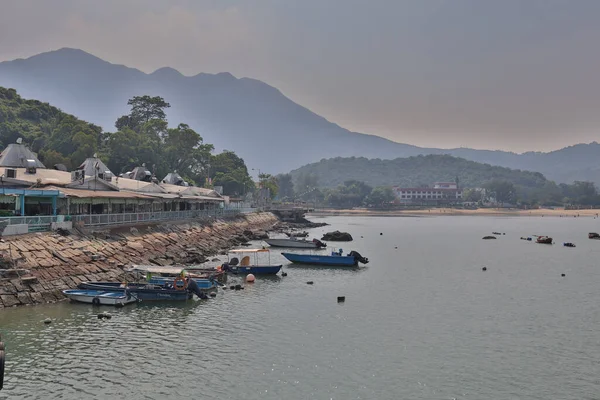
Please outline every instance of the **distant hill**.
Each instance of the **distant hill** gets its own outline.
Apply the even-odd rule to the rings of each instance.
[[[337,158],[329,159],[307,165],[295,170],[291,171],[292,179],[297,182],[303,175],[311,175],[316,176],[320,187],[331,188],[350,180],[362,181],[373,187],[380,186],[394,186],[413,187],[428,186],[435,182],[454,182],[457,176],[462,187],[470,188],[479,187],[495,179],[506,180],[516,185],[526,187],[542,187],[548,181],[541,173],[509,169],[504,167],[492,166],[446,155],[429,155],[389,160],[358,158]]]
[[[244,158],[249,166],[273,174],[287,171],[324,158],[339,157],[359,157],[389,159],[427,154],[447,154],[489,164],[542,172],[550,179],[562,182],[588,179],[600,184],[600,146],[596,143],[578,145],[550,153],[527,153],[520,155],[508,152],[465,149],[441,149],[423,148],[391,141],[380,137],[353,132],[332,123],[292,101],[275,88],[255,79],[237,78],[226,72],[217,74],[200,74],[188,77],[171,68],[162,68],[149,75],[126,66],[111,64],[81,50],[62,49],[27,58],[0,63],[0,86],[15,88],[24,98],[33,98],[49,102],[67,112],[98,125],[107,131],[114,131],[114,120],[128,112],[127,100],[136,95],[160,95],[173,105],[168,112],[169,121],[187,123],[202,135],[205,141],[214,144],[217,150],[228,149],[234,151]]]

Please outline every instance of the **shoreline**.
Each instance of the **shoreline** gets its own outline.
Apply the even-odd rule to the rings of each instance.
[[[491,208],[487,209],[482,208],[473,210],[469,209],[436,208],[430,209],[408,210],[380,210],[358,209],[324,210],[318,210],[308,213],[306,217],[346,216],[381,217],[422,217],[445,216],[495,216],[518,217],[596,217],[600,214],[600,209],[565,210],[563,209],[533,209],[531,210]]]
[[[137,264],[171,265],[178,264],[196,264],[206,262],[208,257],[214,257],[250,239],[249,235],[270,229],[279,221],[272,213],[265,212],[232,217],[226,219],[189,221],[109,228],[104,230],[79,233],[75,231],[67,237],[51,232],[7,237],[0,242],[0,310],[10,307],[57,302],[66,299],[61,290],[76,288],[79,283],[86,281],[120,281],[126,274],[125,269],[128,265]]]

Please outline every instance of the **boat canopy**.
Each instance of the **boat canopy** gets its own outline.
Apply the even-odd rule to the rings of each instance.
[[[265,252],[269,252],[269,249],[232,249],[234,250],[230,250],[229,253],[254,253]]]

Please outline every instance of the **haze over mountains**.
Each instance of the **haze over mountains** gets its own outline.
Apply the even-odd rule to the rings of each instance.
[[[0,86],[15,88],[24,97],[48,102],[84,120],[100,125],[107,131],[114,131],[114,120],[128,112],[127,100],[136,95],[161,95],[173,106],[167,111],[171,124],[185,122],[202,135],[206,142],[213,143],[218,150],[228,149],[236,151],[250,167],[273,174],[290,171],[303,165],[326,158],[355,156],[359,157],[389,159],[426,154],[448,154],[474,161],[507,167],[541,172],[547,177],[558,182],[570,182],[574,180],[590,180],[600,184],[600,145],[596,143],[577,145],[549,153],[531,153],[517,154],[508,152],[467,149],[441,149],[423,148],[395,142],[376,136],[352,132],[326,120],[313,112],[295,103],[275,88],[255,79],[237,78],[226,72],[217,74],[203,74],[187,77],[170,68],[161,68],[150,75],[125,66],[112,64],[80,50],[62,49],[27,58],[0,63]]]

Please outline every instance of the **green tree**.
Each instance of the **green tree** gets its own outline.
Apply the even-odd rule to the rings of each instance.
[[[489,190],[491,196],[495,198],[497,202],[502,203],[513,203],[516,199],[516,192],[514,184],[508,181],[504,180],[493,180],[485,185],[486,189]]]
[[[255,186],[254,182],[248,173],[244,160],[231,151],[226,150],[219,154],[211,156],[209,164],[210,166],[209,171],[214,185],[223,186],[224,195],[244,195],[255,190]]]
[[[179,124],[178,128],[168,129],[164,139],[162,150],[163,154],[160,171],[162,176],[169,172],[176,171],[184,178],[190,179],[197,183],[203,183],[202,174],[206,169],[211,159],[211,153],[214,148],[211,144],[204,144],[202,137],[186,124]]]
[[[281,199],[285,199],[292,200],[294,197],[294,187],[291,174],[280,174],[276,176],[277,183],[279,190],[279,194],[278,194]]]
[[[166,109],[170,107],[170,104],[165,101],[162,97],[158,96],[153,97],[146,95],[142,96],[136,96],[128,101],[128,105],[131,106],[131,111],[129,115],[123,116],[116,121],[115,125],[118,130],[128,127],[135,130],[142,125],[154,120],[166,121]]]
[[[270,174],[265,173],[261,173],[260,175],[259,173],[259,184],[260,188],[268,188],[269,190],[271,199],[273,199],[277,196],[279,188],[278,189],[277,179],[273,176]]]
[[[391,187],[386,186],[384,187],[378,187],[374,188],[371,192],[365,199],[365,203],[370,206],[379,207],[383,207],[388,206],[394,201],[396,197]]]

